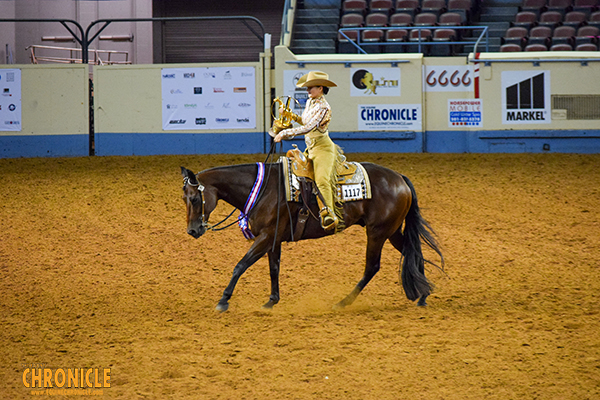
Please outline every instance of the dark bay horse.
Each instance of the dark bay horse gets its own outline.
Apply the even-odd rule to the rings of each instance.
[[[369,175],[372,188],[372,199],[344,203],[344,219],[347,227],[356,224],[365,227],[368,240],[364,275],[350,294],[335,306],[340,307],[350,305],[379,270],[382,247],[387,239],[402,254],[401,267],[401,279],[406,296],[410,301],[419,300],[417,305],[424,306],[433,287],[423,273],[425,260],[422,253],[421,240],[440,256],[442,267],[444,260],[431,228],[420,212],[414,187],[408,178],[387,168],[372,163],[362,163]],[[249,214],[249,224],[255,239],[249,250],[234,268],[232,277],[216,307],[217,311],[226,311],[235,287],[242,274],[259,259],[267,254],[270,268],[271,292],[269,300],[263,307],[271,308],[279,302],[279,279],[281,243],[292,240],[293,231],[301,204],[286,202],[283,186],[281,163],[265,164],[266,177],[256,205]],[[197,239],[210,229],[208,220],[218,201],[222,200],[242,211],[257,177],[258,164],[246,164],[212,168],[196,174],[181,166],[181,171],[184,178],[183,197],[187,211],[187,233]],[[325,232],[316,218],[308,218],[301,240],[318,238],[332,234],[333,230]],[[312,214],[319,216],[316,203],[311,205]]]

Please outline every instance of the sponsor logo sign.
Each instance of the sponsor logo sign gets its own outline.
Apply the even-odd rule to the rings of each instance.
[[[1,69],[0,74],[0,131],[21,131],[22,124],[21,115],[21,69]]]
[[[503,71],[501,78],[502,112],[502,124],[530,124],[551,123],[551,114],[550,71]]]
[[[473,73],[472,66],[468,65],[469,66],[424,66],[423,68],[424,74],[424,90],[430,92],[439,92],[441,91],[450,92],[473,91]]]
[[[161,72],[162,94],[163,107],[162,112],[162,125],[164,131],[174,130],[249,129],[256,129],[256,90],[255,67],[191,67],[189,68],[163,68]],[[212,111],[218,110],[218,117]],[[203,112],[206,116],[197,116]]]
[[[402,130],[418,131],[422,130],[421,104],[411,104],[407,105],[403,104],[370,104],[368,105],[358,105],[358,126],[359,130],[379,131],[392,130]]]
[[[449,127],[477,127],[481,128],[483,126],[482,121],[482,99],[458,99],[456,100],[448,100],[448,105]]]
[[[400,68],[371,68],[370,69],[358,68],[352,69],[350,74],[351,82],[350,86],[351,90],[351,96],[369,96],[373,97],[392,96],[400,96]]]

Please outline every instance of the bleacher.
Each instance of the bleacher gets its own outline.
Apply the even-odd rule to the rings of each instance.
[[[309,10],[298,9],[296,20],[316,20],[318,25],[298,27],[296,46],[291,49],[299,54],[316,53],[358,53],[357,44],[367,53],[388,53],[421,52],[427,55],[440,56],[464,55],[473,50],[473,42],[482,31],[465,27],[486,26],[488,30],[489,51],[568,51],[572,50],[598,51],[600,35],[600,0],[524,0],[520,2],[485,0],[339,0],[326,3],[333,8]],[[319,42],[325,44],[318,48]]]
[[[429,55],[454,55],[464,50],[459,43],[463,37],[468,37],[470,32],[459,28],[463,26],[469,26],[477,8],[477,2],[472,0],[343,0],[339,28],[346,28],[336,37],[338,53],[357,53],[357,47],[349,41],[358,42],[367,53],[399,52],[412,52],[419,51]],[[434,43],[450,43],[446,46],[432,45]],[[347,28],[360,28],[355,31]]]
[[[523,2],[501,41],[500,51],[505,52],[536,51],[598,51],[600,38],[600,0],[523,0]]]

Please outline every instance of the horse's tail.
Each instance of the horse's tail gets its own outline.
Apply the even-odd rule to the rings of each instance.
[[[423,296],[428,296],[433,289],[433,284],[431,284],[425,276],[425,270],[424,266],[425,262],[435,265],[437,265],[423,258],[421,242],[422,241],[439,255],[441,259],[442,270],[444,265],[444,259],[438,244],[434,236],[435,233],[429,224],[421,215],[415,189],[411,181],[405,175],[403,178],[410,189],[412,194],[412,201],[411,206],[405,219],[405,225],[403,233],[403,245],[401,250],[403,257],[401,264],[401,279],[406,295],[409,300],[413,301]]]

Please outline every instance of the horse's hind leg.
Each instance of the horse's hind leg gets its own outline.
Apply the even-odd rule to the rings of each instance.
[[[390,242],[397,250],[403,254],[404,238],[400,227],[389,239]],[[417,303],[418,306],[427,306],[426,300],[429,294],[425,295],[421,295]],[[424,267],[419,269],[419,271],[424,274]]]
[[[271,294],[268,302],[261,307],[267,309],[272,309],[274,305],[278,303],[280,299],[279,288],[279,278],[280,264],[281,248],[281,244],[277,244],[274,251],[268,251],[269,266],[270,270],[271,286]]]
[[[375,238],[372,236],[368,236],[365,271],[362,279],[358,283],[350,294],[335,306],[335,308],[342,308],[353,303],[357,297],[374,276],[380,270],[380,264],[381,254],[385,238]]]

